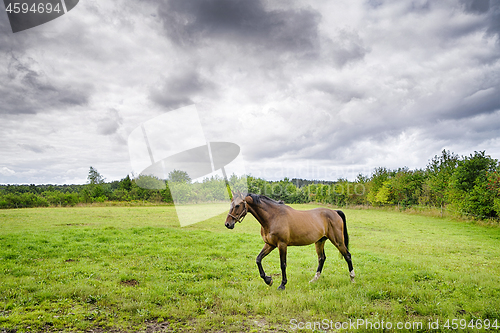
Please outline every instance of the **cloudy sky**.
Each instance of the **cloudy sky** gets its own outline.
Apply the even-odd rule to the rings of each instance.
[[[82,0],[75,8],[62,17],[41,26],[13,34],[6,13],[0,12],[0,183],[85,184],[89,168],[93,166],[108,180],[120,180],[132,171],[128,146],[128,135],[144,121],[184,106],[196,105],[206,140],[232,142],[240,145],[247,173],[269,179],[292,177],[334,180],[342,176],[353,180],[358,173],[369,175],[375,166],[424,168],[430,158],[446,149],[465,156],[479,149],[496,158],[500,158],[500,2],[496,0],[338,0],[334,1],[246,0],[106,0]],[[190,124],[179,124],[190,137]]]

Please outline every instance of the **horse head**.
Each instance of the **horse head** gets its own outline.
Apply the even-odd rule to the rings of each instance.
[[[247,208],[247,204],[245,200],[245,196],[238,191],[236,193],[232,192],[233,196],[230,207],[230,209],[225,222],[225,226],[229,229],[233,229],[236,222],[241,222],[248,212]]]

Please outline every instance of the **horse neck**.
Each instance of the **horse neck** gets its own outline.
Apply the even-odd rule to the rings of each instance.
[[[262,203],[257,204],[253,203],[247,203],[249,209],[248,210],[257,220],[261,225],[263,227],[266,229],[268,226],[270,219],[269,220],[270,215],[268,211],[269,207],[267,206],[270,206],[266,203],[260,202]]]

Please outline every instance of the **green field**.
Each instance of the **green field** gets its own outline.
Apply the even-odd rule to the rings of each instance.
[[[187,227],[180,228],[173,205],[153,207],[95,207],[0,210],[0,331],[15,332],[99,332],[292,331],[302,326],[305,332],[336,331],[353,331],[353,323],[357,321],[359,331],[381,331],[382,320],[386,331],[396,331],[399,322],[415,331],[448,331],[455,327],[470,331],[480,323],[484,326],[500,325],[500,228],[479,226],[472,223],[379,210],[344,210],[351,239],[350,245],[357,282],[350,283],[346,264],[330,242],[325,246],[327,258],[321,279],[313,285],[309,283],[318,265],[314,245],[288,248],[288,282],[286,291],[281,292],[276,289],[281,278],[278,251],[273,252],[262,261],[266,272],[274,276],[275,284],[269,288],[259,276],[255,259],[263,245],[260,235],[260,226],[250,214],[231,231],[224,227],[225,214]],[[312,209],[314,205],[295,205],[300,209]],[[430,329],[429,324],[437,321],[440,329]],[[343,329],[334,329],[336,325],[345,325]]]

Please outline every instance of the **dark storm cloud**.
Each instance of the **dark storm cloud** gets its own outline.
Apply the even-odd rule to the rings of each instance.
[[[441,142],[443,146],[450,146],[454,145],[458,147],[464,146],[471,147],[475,150],[483,150],[486,144],[492,140],[498,140],[498,129],[500,126],[500,111],[490,114],[485,114],[470,118],[466,121],[453,119],[440,121],[421,128],[422,132],[421,137],[430,138],[437,142]]]
[[[424,125],[426,122],[448,120],[458,120],[462,119],[465,121],[470,118],[482,115],[488,115],[500,110],[500,91],[497,85],[487,88],[479,88],[475,91],[468,93],[461,93],[460,96],[444,93],[434,96],[427,100],[422,99],[420,108],[425,111],[422,118],[414,117],[414,124]]]
[[[230,42],[241,44],[251,44],[261,49],[272,50],[280,52],[293,52],[305,55],[316,53],[319,43],[318,24],[321,16],[315,11],[309,9],[291,10],[293,9],[267,11],[260,0],[171,0],[160,5],[158,11],[167,34],[172,40],[181,45],[196,45],[200,43],[208,43],[212,40]]]
[[[484,25],[485,23],[487,30],[485,31],[489,34],[497,36],[497,39],[500,43],[500,2],[497,0],[461,0],[464,7],[464,11],[468,13],[485,16]]]
[[[60,47],[77,48],[81,39],[68,38],[64,39],[54,38],[54,32],[45,32],[46,27],[36,27],[27,31],[13,34],[6,13],[0,13],[0,67],[5,69],[0,75],[0,93],[2,100],[0,107],[0,114],[11,115],[26,115],[40,113],[49,113],[55,110],[66,110],[71,107],[88,105],[92,90],[92,83],[87,80],[83,80],[78,77],[67,75],[68,70],[61,76],[62,70],[58,61],[63,55],[57,53]],[[84,35],[84,31],[79,31],[79,36]]]
[[[6,76],[1,76],[0,94],[2,95],[3,102],[0,109],[0,113],[7,114],[33,114],[43,111],[50,111],[55,108],[60,108],[78,105],[87,105],[90,93],[88,84],[79,85],[79,87],[74,88],[63,83],[55,84],[47,76],[38,66],[37,62],[31,58],[23,59],[10,53]]]
[[[466,11],[472,13],[479,13],[479,14],[487,12],[490,8],[490,0],[461,0],[461,1],[464,5],[465,12]],[[497,0],[492,0],[495,1]]]
[[[160,105],[172,110],[184,106],[189,105],[194,103],[193,99],[199,94],[205,92],[213,91],[214,87],[213,83],[204,79],[195,71],[188,71],[183,73],[175,74],[163,79],[163,81],[159,87],[154,87],[150,89],[150,99]]]
[[[470,117],[475,116],[481,114],[487,114],[492,113],[500,109],[500,90],[496,87],[480,90],[463,99],[462,103],[459,105],[454,113],[458,117]]]
[[[497,41],[500,42],[500,3],[499,1],[495,1],[491,6],[489,11],[488,20],[488,27],[487,31],[489,34],[493,34],[497,36]]]

